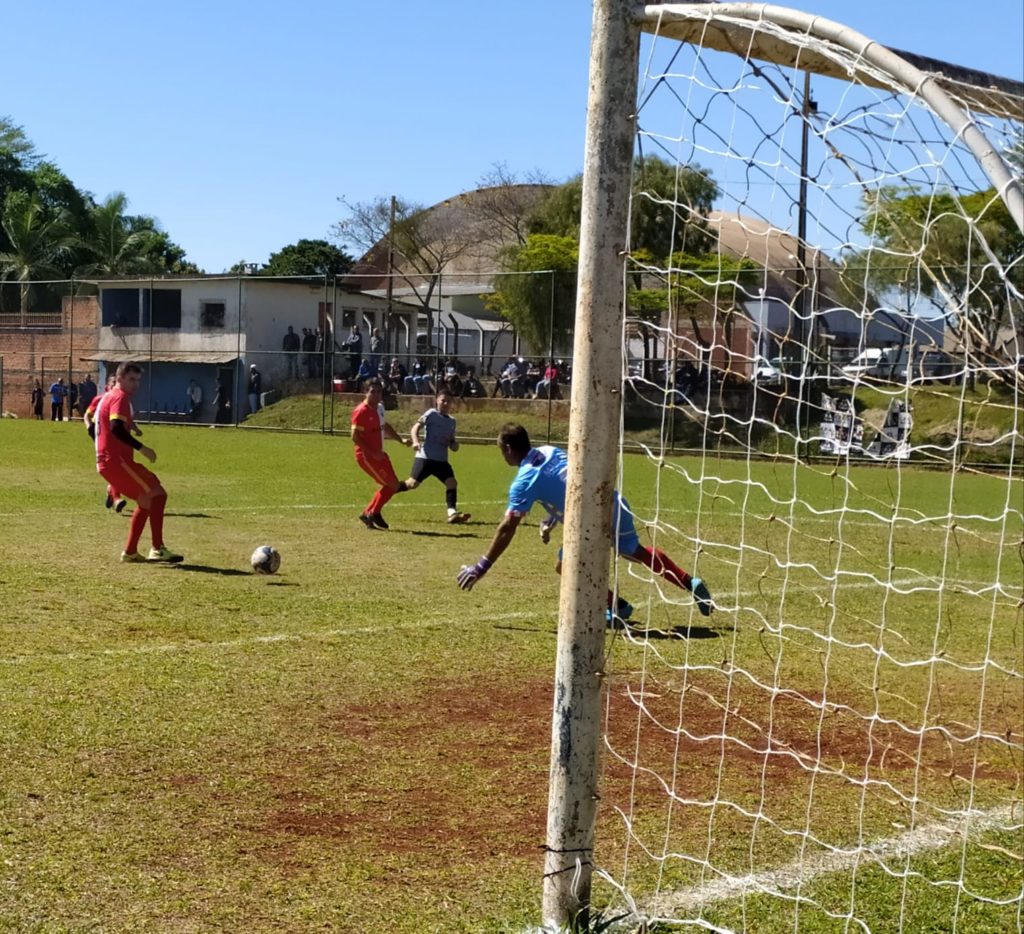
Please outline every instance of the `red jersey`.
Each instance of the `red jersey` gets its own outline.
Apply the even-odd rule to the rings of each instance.
[[[384,405],[375,407],[369,406],[365,401],[356,406],[352,414],[351,424],[362,429],[356,436],[357,447],[368,453],[381,453],[383,449]]]
[[[96,410],[96,444],[98,464],[114,462],[134,462],[134,450],[114,435],[111,429],[113,423],[119,421],[123,424],[126,430],[130,431],[133,425],[133,409],[129,398],[119,387],[115,387],[102,396]]]

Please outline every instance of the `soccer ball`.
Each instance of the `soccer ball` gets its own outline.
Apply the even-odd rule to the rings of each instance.
[[[279,569],[281,562],[281,555],[277,550],[268,545],[263,545],[256,548],[251,557],[251,564],[256,574],[273,574]]]

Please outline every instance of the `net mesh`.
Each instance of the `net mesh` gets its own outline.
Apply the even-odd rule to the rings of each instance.
[[[621,456],[619,484],[650,540],[709,585],[717,610],[705,619],[689,595],[640,565],[617,562],[615,590],[635,605],[632,618],[608,644],[602,789],[595,858],[608,900],[642,918],[734,930],[1020,930],[1022,911],[1022,502],[1021,463],[1022,235],[972,152],[920,99],[858,55],[810,34],[786,37],[846,78],[821,77],[744,54],[782,31],[770,24],[713,18],[734,49],[721,52],[652,32],[644,41],[625,293],[626,425],[647,419],[641,458]],[[979,113],[969,115],[1020,177],[1021,122]],[[672,231],[659,256],[645,226],[652,210]],[[697,169],[716,186],[712,204],[693,193]]]

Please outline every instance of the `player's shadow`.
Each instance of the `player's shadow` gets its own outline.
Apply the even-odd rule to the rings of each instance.
[[[644,629],[637,626],[626,626],[617,622],[612,628],[620,630],[628,628],[630,635],[638,639],[646,639],[652,641],[658,640],[683,638],[692,639],[710,639],[721,638],[721,634],[717,630],[704,626],[676,626],[669,629],[662,629],[652,628]]]
[[[243,576],[250,577],[255,576],[253,572],[240,570],[235,568],[223,568],[196,564],[180,563],[171,566],[176,570],[198,573],[216,574],[222,576]]]
[[[203,519],[220,519],[218,517],[203,513],[186,513],[168,512],[164,514],[167,516],[182,518]]]
[[[423,537],[438,537],[454,539],[475,538],[479,537],[476,533],[468,532],[447,532],[423,530],[409,530],[407,534]]]

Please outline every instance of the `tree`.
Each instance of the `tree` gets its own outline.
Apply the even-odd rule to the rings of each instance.
[[[885,186],[865,196],[862,229],[872,238],[871,246],[851,262],[849,270],[862,273],[865,282],[883,294],[897,290],[915,298],[919,294],[928,299],[943,315],[962,344],[973,348],[981,357],[1000,364],[1008,361],[1009,348],[1000,345],[999,333],[1012,321],[1020,318],[1024,288],[1024,232],[1018,229],[1004,203],[993,188],[957,197],[951,192],[922,192],[914,188]]]
[[[355,261],[351,255],[323,240],[300,239],[297,243],[284,247],[277,252],[271,254],[268,262],[259,273],[265,276],[327,276],[342,275],[349,272]]]
[[[533,233],[523,246],[509,246],[501,255],[502,266],[509,273],[496,278],[495,291],[487,303],[513,325],[521,336],[536,350],[558,349],[566,345],[571,334],[575,316],[578,242],[572,237]]]
[[[83,276],[114,276],[155,274],[168,271],[159,258],[155,240],[155,221],[149,218],[129,217],[125,212],[128,202],[125,194],[118,192],[110,195],[102,204],[94,206],[90,213],[89,232],[85,241],[87,257],[78,271]]]
[[[5,196],[0,224],[9,245],[7,250],[0,253],[0,281],[14,280],[19,284],[21,327],[26,326],[32,283],[36,280],[62,277],[61,262],[80,242],[68,225],[63,214],[49,215],[37,195],[19,191],[11,191]]]
[[[757,293],[757,284],[764,271],[757,263],[747,258],[735,259],[719,253],[703,253],[699,255],[676,253],[670,258],[671,298],[680,315],[688,314],[695,339],[705,349],[711,345],[703,333],[703,323],[714,316],[722,320],[727,346],[732,346],[732,333],[735,315],[744,300]]]
[[[445,269],[475,244],[475,237],[471,225],[466,225],[465,214],[456,201],[448,201],[429,209],[398,198],[379,197],[373,201],[350,204],[343,198],[338,200],[348,209],[348,216],[334,226],[335,236],[343,241],[353,243],[365,249],[364,261],[370,268],[388,270],[412,290],[427,317],[428,334],[433,332],[433,294]],[[389,243],[393,252],[393,260],[389,269]]]
[[[662,262],[675,251],[697,254],[711,250],[715,237],[708,231],[706,219],[718,192],[717,186],[706,170],[696,167],[676,167],[656,157],[637,158],[634,164],[631,228],[631,241],[633,254],[643,251],[656,261]],[[578,239],[582,198],[582,175],[577,176],[551,190],[528,220],[529,232],[561,235]]]
[[[522,181],[502,163],[497,163],[478,180],[476,190],[458,196],[459,202],[476,224],[483,238],[507,245],[525,245],[529,232],[529,220],[539,201],[554,187],[549,179],[539,171],[530,172]]]

